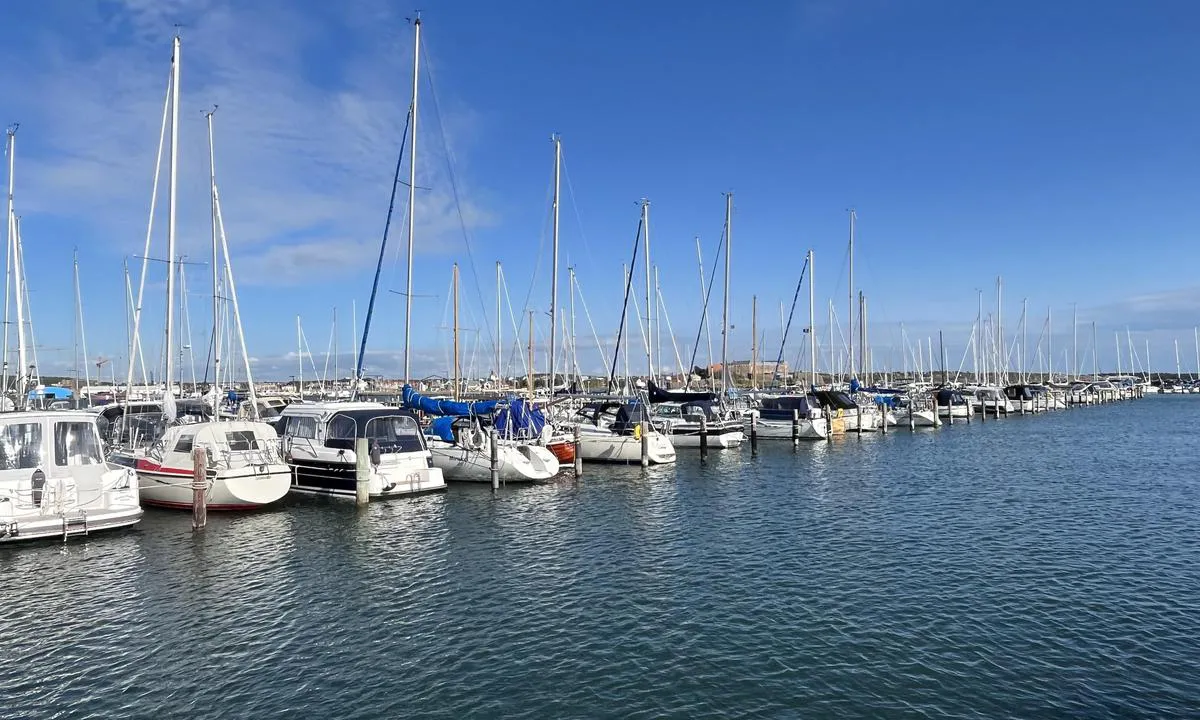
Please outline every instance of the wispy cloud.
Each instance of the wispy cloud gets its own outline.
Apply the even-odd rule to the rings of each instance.
[[[25,126],[19,137],[18,205],[26,215],[43,215],[77,226],[116,255],[140,252],[145,232],[155,154],[167,82],[173,24],[183,24],[179,224],[180,252],[203,253],[209,233],[208,160],[203,112],[215,105],[217,172],[224,218],[240,283],[287,284],[330,279],[374,263],[396,157],[405,125],[410,89],[411,38],[403,16],[385,2],[350,2],[308,13],[293,12],[286,2],[236,3],[231,0],[123,0],[71,15],[71,27],[55,26],[31,37],[32,52],[24,53],[0,79],[0,92],[28,100],[16,109]],[[473,116],[448,104],[440,124],[428,104],[423,110],[417,184],[428,188],[418,195],[417,251],[460,247],[463,222],[470,228],[494,222],[494,215],[476,202],[467,178],[457,176],[460,204],[454,202],[440,128],[460,168],[471,144]],[[164,253],[165,195],[160,194],[155,256]],[[404,191],[401,187],[396,219],[403,215]]]

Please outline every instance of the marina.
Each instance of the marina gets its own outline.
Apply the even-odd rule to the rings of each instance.
[[[611,26],[621,13],[573,6],[514,20],[481,3],[468,13],[399,14],[395,7],[190,5],[162,11],[130,3],[28,23],[46,34],[0,42],[0,56],[23,58],[1,96],[30,118],[5,131],[6,259],[0,366],[1,715],[17,717],[934,717],[1191,717],[1200,705],[1194,638],[1200,633],[1199,491],[1200,295],[1184,239],[1200,218],[1146,213],[1192,180],[1154,159],[1177,156],[1185,105],[1123,119],[1089,101],[1151,108],[1142,74],[1121,85],[1104,44],[1120,33],[1175,31],[1154,9],[1089,14],[1028,6],[1003,20],[963,7],[971,21],[925,7],[852,13],[804,0],[789,10],[754,6],[732,19],[646,6],[628,50]],[[1142,40],[1155,77],[1187,76]],[[1058,37],[1040,29],[1090,24],[1105,31]]]
[[[1193,607],[1200,553],[1190,520],[1200,509],[1194,478],[1198,446],[1189,440],[1197,405],[1188,397],[1166,396],[923,432],[866,433],[817,443],[766,443],[745,451],[683,454],[674,465],[609,467],[547,483],[507,485],[494,495],[486,486],[453,483],[446,492],[367,506],[295,497],[261,513],[211,513],[207,530],[194,534],[180,514],[154,509],[130,532],[0,551],[7,592],[4,707],[33,703],[69,713],[122,714],[150,695],[186,705],[192,717],[277,716],[298,711],[341,717],[597,716],[615,702],[624,717],[700,716],[737,708],[741,714],[876,717],[912,709],[948,716],[1187,716],[1200,698],[1200,683],[1190,669],[1198,623]],[[64,595],[72,598],[36,633],[30,623]]]

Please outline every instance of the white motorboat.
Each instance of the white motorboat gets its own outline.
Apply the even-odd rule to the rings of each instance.
[[[988,386],[967,387],[963,391],[965,395],[973,396],[981,411],[990,413],[994,415],[998,412],[1006,414],[1015,411],[1012,404],[1000,388]]]
[[[138,480],[134,471],[106,463],[103,456],[103,444],[97,428],[95,414],[67,410],[15,412],[0,416],[0,543],[49,538],[62,538],[133,525],[143,517],[138,495]]]
[[[355,444],[358,439],[367,439],[370,453],[369,492],[370,498],[383,498],[444,490],[446,485],[442,470],[433,466],[432,456],[415,417],[411,412],[371,402],[323,402],[319,403],[294,403],[285,408],[279,421],[282,451],[285,459],[292,471],[292,492],[355,498],[357,481]]]

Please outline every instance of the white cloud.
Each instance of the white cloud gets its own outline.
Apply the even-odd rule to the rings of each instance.
[[[300,13],[284,2],[235,3],[231,0],[124,0],[123,4],[99,6],[31,36],[32,52],[25,53],[0,80],[0,92],[24,102],[14,109],[25,124],[18,136],[18,206],[27,216],[48,215],[83,227],[84,241],[104,243],[115,255],[141,253],[175,22],[183,23],[179,222],[180,252],[203,255],[209,236],[208,163],[203,112],[215,104],[217,171],[224,217],[240,284],[295,284],[318,277],[325,280],[374,264],[410,94],[411,33],[402,16],[384,2],[356,2]],[[417,184],[431,188],[418,194],[417,250],[429,251],[461,246],[462,232],[435,115],[423,102]],[[472,114],[444,117],[447,138],[455,143],[462,217],[469,228],[492,223],[493,215],[477,203],[462,173],[462,157],[477,129]],[[165,253],[165,165],[153,254]],[[402,247],[403,226],[394,220],[393,247]],[[400,187],[396,221],[404,214],[404,187]]]

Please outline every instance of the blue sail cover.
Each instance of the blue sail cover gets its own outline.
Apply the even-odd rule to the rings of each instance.
[[[437,417],[430,424],[429,433],[437,437],[446,442],[452,443],[455,442],[453,427],[454,417]]]
[[[419,410],[430,415],[464,417],[476,415],[486,415],[492,413],[498,405],[498,401],[483,401],[470,403],[431,399],[416,392],[408,385],[404,385],[402,394],[403,405],[407,408]]]
[[[502,408],[496,415],[494,422],[497,431],[502,437],[529,439],[540,437],[547,422],[542,411],[534,405],[521,398],[515,398],[510,401],[507,407]]]

